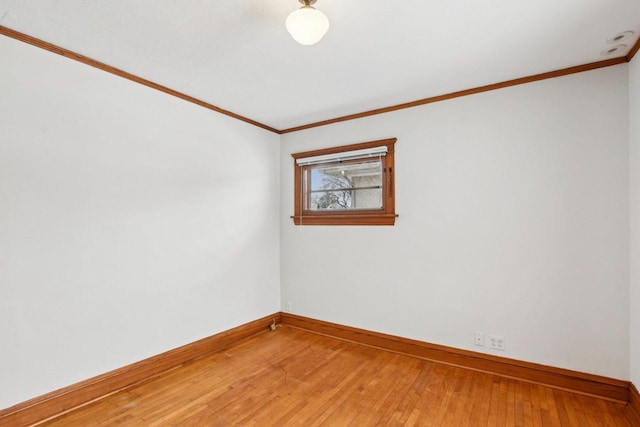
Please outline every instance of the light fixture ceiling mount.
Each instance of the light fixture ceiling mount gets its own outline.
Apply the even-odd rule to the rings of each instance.
[[[312,45],[320,41],[329,29],[329,22],[326,16],[318,10],[311,6],[318,0],[298,0],[303,6],[289,15],[286,20],[286,26],[287,30],[296,41],[303,45]]]

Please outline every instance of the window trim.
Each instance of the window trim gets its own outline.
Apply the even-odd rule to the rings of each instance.
[[[292,218],[295,225],[394,225],[397,215],[395,211],[395,180],[394,145],[398,138],[390,138],[381,140],[315,150],[291,154],[294,160],[294,214]],[[326,212],[303,210],[303,199],[306,195],[302,193],[302,170],[309,165],[300,166],[297,161],[299,159],[318,156],[335,155],[346,152],[374,148],[386,145],[387,149],[386,155],[382,156],[383,162],[383,209],[345,211],[338,213],[332,211]],[[363,155],[362,159],[369,158]]]

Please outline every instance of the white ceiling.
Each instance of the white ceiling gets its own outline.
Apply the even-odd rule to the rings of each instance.
[[[628,47],[634,44],[640,31],[640,0],[394,0],[318,0],[315,7],[327,14],[331,27],[323,40],[315,46],[300,46],[288,34],[284,25],[287,15],[301,5],[295,0],[111,0],[0,0],[0,25],[78,53],[275,128],[282,129],[499,82],[607,59],[599,54],[610,45],[605,41],[618,33],[629,30],[636,32]]]

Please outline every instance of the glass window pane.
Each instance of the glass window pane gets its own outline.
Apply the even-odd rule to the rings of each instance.
[[[313,165],[306,168],[306,174],[308,193],[307,209],[320,211],[327,210],[335,210],[382,209],[382,163],[380,159],[364,160],[317,165]]]

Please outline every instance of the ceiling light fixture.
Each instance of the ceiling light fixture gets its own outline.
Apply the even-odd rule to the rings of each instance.
[[[615,45],[613,46],[608,46],[599,53],[603,56],[616,56],[624,53],[628,51],[629,47],[630,46],[626,43],[630,41],[633,45],[633,40],[635,33],[634,31],[623,31],[606,40],[607,45]]]
[[[289,15],[286,20],[286,26],[287,30],[296,41],[303,45],[312,45],[320,41],[329,29],[329,22],[326,16],[318,10],[311,6],[318,0],[298,0],[303,6]]]
[[[634,35],[634,31],[624,31],[622,32],[617,34],[606,41],[609,44],[623,43],[624,42],[631,41]]]
[[[601,55],[604,56],[610,56],[623,53],[627,50],[628,46],[625,44],[618,44],[618,45],[610,47],[602,51],[601,50]]]

